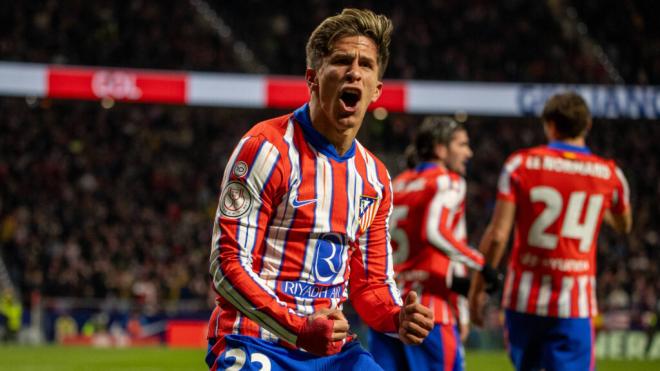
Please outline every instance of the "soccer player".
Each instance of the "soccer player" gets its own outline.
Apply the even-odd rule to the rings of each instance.
[[[594,366],[594,332],[591,318],[597,314],[595,273],[596,240],[603,220],[618,232],[629,233],[632,223],[627,182],[622,172],[613,162],[594,155],[585,145],[585,138],[592,124],[590,112],[584,100],[575,93],[569,92],[552,96],[545,104],[541,118],[549,144],[518,151],[507,159],[499,179],[497,200],[493,216],[479,246],[489,264],[498,265],[515,221],[516,229],[504,287],[502,305],[505,309],[505,324],[510,358],[517,370],[543,369],[548,370],[592,370]],[[473,322],[479,325],[483,323],[484,295],[481,291],[482,281],[477,277],[473,280],[470,295],[470,309]]]
[[[420,292],[421,303],[434,309],[435,322],[433,330],[421,346],[408,346],[397,340],[375,331],[370,331],[369,347],[377,362],[386,370],[463,370],[462,337],[467,336],[469,320],[466,299],[469,283],[465,266],[480,271],[484,270],[488,276],[489,282],[495,283],[496,275],[491,267],[484,268],[484,257],[466,244],[465,207],[466,183],[464,179],[467,161],[472,157],[468,134],[464,126],[448,117],[429,116],[424,120],[417,134],[409,156],[416,157],[418,161],[408,161],[412,168],[399,175],[393,182],[394,194],[394,208],[391,220],[391,233],[395,248],[395,266],[398,284],[407,292]],[[463,294],[458,296],[454,291]]]
[[[367,10],[345,9],[341,14],[327,18],[314,30],[308,41],[306,78],[311,96],[309,102],[292,113],[259,123],[245,134],[230,157],[224,173],[212,241],[210,273],[219,296],[209,324],[209,348],[206,360],[210,369],[312,370],[317,369],[380,369],[371,356],[355,339],[342,312],[342,304],[349,299],[365,323],[379,331],[396,335],[405,343],[420,344],[433,326],[433,312],[417,302],[417,294],[408,295],[403,304],[394,280],[388,223],[392,202],[391,182],[385,166],[355,139],[369,105],[378,99],[382,90],[382,77],[388,61],[392,25],[390,19]]]

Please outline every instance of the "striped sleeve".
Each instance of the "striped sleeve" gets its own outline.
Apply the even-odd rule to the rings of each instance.
[[[484,263],[484,257],[480,252],[470,247],[464,242],[456,238],[448,220],[453,208],[460,203],[464,192],[457,192],[449,189],[451,181],[449,175],[440,175],[436,181],[436,192],[427,210],[424,225],[427,238],[429,243],[444,253],[450,260],[462,263],[473,269],[480,270]]]
[[[212,243],[210,271],[216,291],[243,314],[287,342],[296,344],[297,334],[305,319],[282,302],[268,285],[254,271],[252,265],[254,251],[263,244],[268,222],[281,197],[286,182],[280,153],[272,143],[260,137],[245,137],[239,142],[226,167],[222,183],[222,189],[215,218]]]
[[[398,331],[398,315],[402,304],[401,297],[394,278],[393,264],[388,222],[392,207],[392,199],[391,180],[383,166],[379,170],[384,179],[379,180],[382,197],[373,222],[358,240],[358,248],[353,252],[350,263],[349,297],[354,307],[364,322],[376,331],[393,333]],[[376,165],[372,162],[368,167]]]

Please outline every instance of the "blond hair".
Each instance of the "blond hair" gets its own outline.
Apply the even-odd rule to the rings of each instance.
[[[322,63],[322,59],[330,54],[333,46],[336,41],[344,37],[357,36],[366,36],[372,39],[376,45],[378,53],[379,79],[382,79],[383,75],[388,63],[389,57],[389,48],[393,26],[391,20],[383,15],[377,15],[369,10],[362,10],[350,8],[346,8],[340,14],[326,18],[312,33],[309,38],[306,47],[306,62],[308,68],[317,69]]]

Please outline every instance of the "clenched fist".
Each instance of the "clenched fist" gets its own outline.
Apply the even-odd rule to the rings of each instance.
[[[403,343],[417,345],[421,344],[432,329],[434,325],[434,319],[433,312],[428,308],[422,305],[417,302],[417,293],[411,290],[406,297],[404,305],[399,314],[399,326],[398,333],[400,339]]]
[[[340,351],[348,334],[349,326],[348,322],[342,312],[336,309],[322,309],[309,316],[301,329],[297,339],[296,345],[311,353],[321,356],[336,354]]]

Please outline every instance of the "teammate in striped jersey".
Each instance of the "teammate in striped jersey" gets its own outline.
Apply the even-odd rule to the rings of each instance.
[[[219,296],[209,326],[209,349],[206,360],[210,369],[308,370],[313,369],[380,369],[372,357],[356,341],[341,310],[348,298],[363,320],[374,329],[397,336],[406,343],[421,343],[433,325],[433,312],[416,302],[416,294],[409,295],[403,304],[393,277],[393,267],[388,228],[392,200],[391,183],[385,166],[355,139],[369,104],[377,101],[382,89],[382,76],[386,66],[392,25],[388,18],[367,11],[346,9],[339,15],[328,18],[312,33],[307,46],[307,79],[311,95],[309,103],[290,114],[258,123],[240,140],[225,169],[213,232],[210,273]]]
[[[370,333],[370,349],[377,361],[385,370],[463,370],[462,337],[467,335],[469,320],[466,295],[469,285],[465,266],[482,272],[485,258],[479,252],[468,246],[465,223],[466,163],[472,156],[467,132],[464,126],[449,118],[432,116],[425,119],[416,135],[411,153],[421,161],[413,161],[412,167],[394,179],[394,209],[391,219],[397,282],[405,291],[418,291],[421,296],[421,303],[433,309],[435,316],[435,326],[421,346],[409,346],[374,331]],[[492,268],[487,267],[491,281],[496,278]],[[461,297],[452,291],[462,292]]]
[[[563,93],[551,97],[543,108],[542,119],[549,144],[518,151],[508,158],[500,176],[496,206],[490,223],[481,241],[480,248],[489,263],[498,264],[508,240],[514,221],[516,226],[504,289],[502,304],[506,311],[506,332],[511,360],[518,370],[544,369],[549,370],[590,370],[594,368],[593,348],[594,334],[591,318],[597,314],[595,277],[596,271],[596,242],[602,220],[621,233],[629,233],[632,223],[627,182],[622,172],[613,162],[592,154],[585,145],[585,137],[592,124],[589,110],[584,100],[575,93]],[[470,306],[473,323],[482,324],[484,296],[480,291],[481,281],[476,277],[470,292]]]

